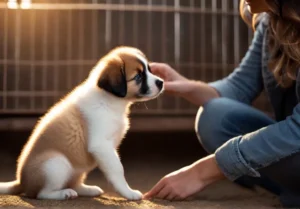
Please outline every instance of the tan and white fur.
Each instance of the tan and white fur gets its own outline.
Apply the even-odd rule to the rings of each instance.
[[[81,196],[95,197],[102,194],[103,190],[97,186],[89,186],[84,183],[87,174],[97,166],[120,195],[129,200],[138,200],[142,198],[141,192],[130,187],[125,179],[123,167],[118,156],[117,149],[129,128],[129,121],[128,117],[130,105],[135,102],[151,100],[163,92],[163,81],[150,72],[148,61],[143,53],[138,49],[124,46],[115,48],[100,60],[91,71],[88,78],[56,104],[40,119],[23,149],[17,163],[16,181],[0,183],[0,194],[18,194],[23,193],[30,198],[60,200],[71,199]]]

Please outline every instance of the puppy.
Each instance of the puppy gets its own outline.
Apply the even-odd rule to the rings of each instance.
[[[16,181],[0,183],[0,194],[18,194],[23,193],[28,197],[40,199],[47,199],[58,200],[71,199],[81,196],[95,197],[102,194],[103,190],[96,186],[89,186],[84,183],[87,174],[97,166],[120,195],[129,200],[138,200],[142,198],[141,192],[132,189],[125,180],[123,167],[118,156],[117,149],[129,128],[129,121],[128,116],[130,107],[134,102],[145,101],[156,98],[163,92],[163,80],[152,74],[146,57],[139,49],[123,46],[112,50],[99,61],[84,81],[55,105],[40,119],[23,149],[17,163]]]

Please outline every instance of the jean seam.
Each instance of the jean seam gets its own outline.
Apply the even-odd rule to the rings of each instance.
[[[238,144],[239,142],[237,141],[233,144],[235,144],[234,147],[236,154],[238,158],[238,160],[247,170],[249,174],[250,172],[251,176],[256,176],[257,178],[257,174],[259,177],[259,173],[248,163],[247,162],[243,157],[242,159],[242,155],[240,151],[239,150]],[[240,141],[242,139],[241,137]]]
[[[230,179],[235,179],[236,175],[232,175],[232,171],[231,173],[226,167],[221,165],[217,159],[216,162],[219,168],[221,168],[221,170],[223,170],[224,175],[228,177]]]
[[[234,142],[233,141],[234,145],[233,147],[234,149],[235,154],[237,157],[238,164],[239,163],[246,167],[249,172],[250,172],[250,171],[247,166],[245,166],[243,162],[241,160],[238,152],[238,148],[236,143]],[[226,174],[227,175],[234,179],[235,179],[240,175],[232,175],[232,172],[228,171],[231,169],[228,169],[224,166],[222,166],[223,169]],[[227,112],[221,120],[221,126],[223,127],[226,116],[228,114]],[[229,141],[235,139],[233,138],[241,137],[243,136],[236,136],[236,137],[229,139]]]
[[[227,176],[230,180],[234,181],[235,180],[239,177],[244,175],[248,175],[258,177],[260,176],[260,173],[258,172],[250,166],[248,165],[246,161],[244,163],[243,161],[238,150],[238,142],[235,141],[237,140],[233,138],[230,140],[234,140],[230,146],[232,150],[232,154],[236,156],[236,158],[234,158],[230,159],[230,157],[229,157],[230,161],[227,162],[225,160],[225,165],[221,164],[223,156],[218,155],[218,150],[215,154],[220,157],[217,157],[217,163],[223,172],[225,176]],[[222,152],[219,154],[223,155],[227,153]],[[232,161],[231,166],[229,166],[227,165],[231,163],[229,162],[231,161]],[[228,167],[232,167],[234,169],[228,169]],[[238,174],[242,172],[240,171],[244,171],[243,174]],[[221,157],[220,161],[219,162],[218,158]]]

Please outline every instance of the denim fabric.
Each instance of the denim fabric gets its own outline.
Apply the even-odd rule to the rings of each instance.
[[[276,121],[270,121],[261,126],[255,123],[250,123],[254,128],[233,137],[220,146],[216,147],[215,153],[217,162],[226,177],[233,181],[245,175],[259,178],[260,174],[257,170],[273,164],[300,151],[300,121],[299,88],[300,84],[299,73],[295,86],[295,94],[288,99],[285,94],[285,90],[279,88],[271,72],[267,67],[268,54],[267,37],[267,21],[261,21],[254,35],[253,41],[241,63],[229,76],[221,80],[216,81],[209,84],[217,90],[220,94],[223,97],[238,101],[246,105],[250,105],[257,96],[265,89],[273,107]],[[222,119],[223,123],[234,123],[238,130],[243,123],[239,122],[244,118],[246,120],[252,115],[248,114],[227,122]],[[290,115],[282,115],[282,108],[294,103]],[[228,111],[234,111],[233,107],[228,106]],[[209,144],[207,149],[212,149]],[[218,107],[214,110],[218,113]],[[205,126],[200,129],[205,129]]]
[[[251,158],[258,159],[267,154],[264,148],[266,146],[264,140],[252,142],[250,138],[242,138],[247,134],[265,127],[276,124],[276,121],[260,111],[248,105],[228,98],[221,97],[210,101],[200,108],[197,115],[195,129],[200,142],[204,148],[209,153],[213,153],[225,144],[230,144],[217,153],[219,164],[224,162],[227,167],[221,164],[221,167],[225,173],[244,173],[246,175],[235,178],[234,182],[251,189],[254,185],[258,185],[281,197],[281,202],[286,206],[300,206],[300,152],[280,160],[268,166],[257,169],[254,169],[250,162],[246,161],[244,155],[255,155]],[[242,140],[249,140],[247,147],[241,146],[240,144]],[[270,141],[268,146],[273,146],[271,141]],[[220,157],[225,158],[220,160]]]

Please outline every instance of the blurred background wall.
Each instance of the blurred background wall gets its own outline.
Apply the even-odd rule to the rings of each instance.
[[[124,45],[137,47],[145,52],[151,61],[168,63],[186,77],[209,82],[226,76],[237,67],[249,46],[253,33],[242,20],[239,14],[239,0],[31,0],[12,0],[8,1],[0,0],[0,130],[30,130],[35,123],[37,118],[70,90],[85,79],[90,70],[100,58],[115,46]],[[193,131],[195,115],[198,108],[179,98],[164,95],[159,98],[149,102],[136,104],[132,108],[132,131]],[[263,110],[268,111],[268,103],[262,94],[253,104]]]

